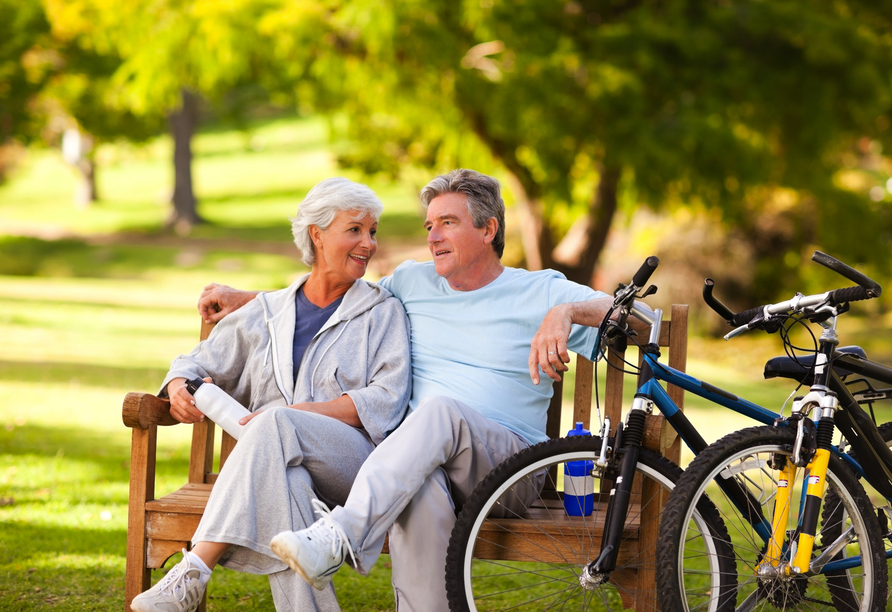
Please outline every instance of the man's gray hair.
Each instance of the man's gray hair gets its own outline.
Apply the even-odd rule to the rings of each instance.
[[[421,190],[421,201],[427,208],[433,199],[443,194],[454,193],[466,195],[468,212],[475,228],[483,228],[489,218],[495,218],[498,226],[492,245],[498,257],[501,258],[505,245],[505,205],[500,193],[500,184],[496,179],[472,170],[464,169],[456,169],[445,175],[438,176],[432,180]]]
[[[309,233],[309,226],[314,225],[325,231],[335,218],[339,211],[359,211],[358,217],[368,214],[378,220],[383,210],[383,205],[372,189],[364,185],[339,176],[321,181],[310,190],[299,206],[296,216],[291,219],[294,242],[301,253],[303,262],[310,267],[316,262],[315,249]]]

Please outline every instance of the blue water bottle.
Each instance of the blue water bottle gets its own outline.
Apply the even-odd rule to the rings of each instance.
[[[590,516],[593,510],[594,496],[594,478],[592,474],[595,461],[583,460],[581,461],[572,461],[564,463],[564,505],[566,513],[571,516]],[[577,422],[575,428],[569,431],[567,436],[591,436],[591,432],[583,428],[583,422]]]

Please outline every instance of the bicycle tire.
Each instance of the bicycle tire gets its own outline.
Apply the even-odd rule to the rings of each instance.
[[[514,492],[544,470],[570,461],[595,460],[601,447],[600,437],[557,438],[528,448],[505,461],[477,486],[459,513],[448,547],[446,575],[449,604],[453,612],[467,612],[477,610],[542,610],[550,607],[615,610],[633,608],[642,612],[657,611],[653,587],[642,592],[630,581],[631,570],[656,572],[654,547],[633,553],[632,532],[627,532],[621,545],[617,568],[602,585],[585,590],[578,581],[582,569],[595,558],[600,547],[605,504],[598,504],[590,517],[567,517],[562,505],[547,512],[540,509],[536,519],[526,513],[529,507],[554,505],[559,502],[546,499],[548,493],[539,492],[533,500],[510,512],[509,516],[527,515],[527,519],[508,524],[484,520],[506,513],[505,507],[518,499]],[[655,537],[660,513],[650,503],[664,503],[681,473],[680,468],[652,451],[641,448],[635,482],[649,482],[637,499],[636,511],[643,506],[644,510],[634,516],[644,528],[651,528]],[[506,545],[505,535],[510,530],[524,550],[501,548],[497,552],[510,560],[479,559],[474,554],[488,547]],[[543,534],[553,518],[562,524],[556,540]],[[706,526],[706,520],[720,521],[714,509],[712,515],[704,519],[704,528],[721,529],[716,526]],[[548,476],[555,489],[561,490],[558,479]],[[545,545],[533,544],[537,537],[544,537]],[[523,530],[527,535],[517,536]]]
[[[853,608],[852,600],[849,596],[854,587],[850,578],[846,572],[839,572],[828,575],[828,581],[837,609],[844,610]],[[881,534],[885,550],[889,551],[892,547],[892,540],[889,533],[889,521],[882,508],[876,509],[878,519],[882,519]],[[892,422],[888,422],[878,426],[878,431],[881,437],[887,445],[892,446]],[[838,499],[835,492],[832,490],[827,492],[827,507],[841,511],[842,505],[837,503]],[[863,483],[869,499],[877,499],[884,507],[887,501],[877,492],[872,490],[869,485]],[[846,517],[831,515],[824,520],[825,524],[833,525],[837,524],[841,525]],[[887,579],[887,597],[889,596],[890,586]],[[857,461],[857,455],[852,451],[850,455]],[[887,578],[892,580],[892,574]],[[890,556],[887,551],[886,556]]]
[[[841,575],[827,567],[828,574],[784,576],[757,575],[756,568],[765,550],[765,542],[714,483],[718,477],[731,478],[744,485],[771,517],[777,485],[770,461],[773,457],[789,457],[796,433],[786,428],[754,427],[729,434],[703,451],[684,472],[666,506],[660,529],[657,561],[665,571],[658,574],[657,581],[664,612],[688,612],[718,598],[720,610],[734,610],[738,606],[751,610],[801,610],[817,608],[821,603],[827,609],[842,605],[841,610],[876,611],[885,605],[887,569],[878,523],[870,502],[854,474],[838,457],[831,455],[827,475],[828,492],[833,491],[845,510],[841,512],[829,507],[826,491],[815,541],[815,556],[843,530],[827,521],[843,516],[855,536],[844,549],[849,556],[861,555],[861,566],[845,570],[848,587],[833,578]],[[690,518],[694,505],[706,493],[717,507],[731,539],[736,571],[732,591],[710,592],[697,585],[698,570],[695,554],[699,545],[708,538],[691,525]],[[805,470],[801,468],[791,486],[791,501],[797,505]],[[792,523],[786,530],[788,537],[795,527],[798,508],[792,507],[790,513]]]

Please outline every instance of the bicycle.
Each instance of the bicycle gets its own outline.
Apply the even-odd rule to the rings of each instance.
[[[640,611],[657,608],[653,592],[638,591],[629,578],[631,570],[656,570],[654,549],[637,550],[636,536],[639,529],[656,529],[660,508],[680,477],[680,468],[641,445],[645,416],[657,408],[695,454],[708,445],[661,385],[666,382],[765,424],[772,424],[780,415],[661,363],[658,344],[662,311],[643,308],[635,302],[655,293],[656,287],[644,288],[660,261],[654,256],[646,260],[629,285],[619,285],[612,306],[618,317],[600,327],[597,352],[604,353],[609,342],[637,341],[625,328],[629,315],[651,325],[647,343],[638,346],[644,357],[638,375],[638,390],[625,420],[612,433],[610,421],[605,418],[598,436],[553,439],[529,448],[508,459],[481,482],[459,512],[449,544],[446,572],[450,608],[454,611],[486,609],[541,609],[551,605],[603,606],[608,609],[633,608]],[[569,519],[553,538],[543,526],[547,521],[551,529],[565,511],[554,504],[566,485],[561,467],[569,462],[590,462],[588,491],[596,493],[591,516]],[[728,539],[715,507],[705,499],[692,517],[702,531],[717,535],[707,543],[720,546]],[[506,550],[503,535],[510,530],[515,537],[523,532],[544,534],[551,545],[537,545],[527,536],[527,546]],[[715,564],[713,575],[722,576],[732,570],[724,566],[731,554],[717,549],[706,561]],[[734,495],[738,503],[755,505],[742,489]],[[510,523],[498,518],[511,517]]]
[[[838,348],[837,318],[849,310],[849,302],[879,297],[882,289],[871,278],[818,251],[812,258],[854,282],[857,286],[792,299],[734,314],[706,290],[707,303],[735,328],[726,339],[752,329],[780,332],[792,359],[786,365],[798,371],[809,392],[793,401],[790,415],[770,425],[749,428],[726,435],[697,456],[679,480],[666,505],[660,528],[657,562],[667,570],[657,580],[664,612],[699,609],[736,610],[833,608],[839,610],[882,610],[886,603],[888,542],[888,500],[892,499],[892,453],[889,448],[890,424],[877,428],[873,415],[865,413],[861,404],[890,398],[889,389],[875,389],[869,379],[892,385],[892,369],[867,359],[862,350]],[[794,327],[817,323],[823,330],[809,359],[798,358],[790,332]],[[697,524],[696,511],[706,498],[718,509],[728,538],[718,530],[705,531]],[[760,503],[754,507],[743,506],[724,495],[731,482]],[[874,508],[859,478],[875,489],[884,508]],[[732,555],[722,563],[705,559],[715,552]],[[833,443],[837,427],[842,437]],[[715,573],[729,567],[730,574]]]

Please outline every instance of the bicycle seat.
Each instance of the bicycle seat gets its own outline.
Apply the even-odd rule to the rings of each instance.
[[[808,386],[812,384],[811,368],[816,356],[812,354],[794,359],[788,356],[781,356],[770,359],[765,365],[763,375],[765,379],[780,377],[793,379]],[[861,347],[855,346],[838,347],[836,352],[852,355],[862,359],[867,359],[866,353]],[[837,366],[836,371],[838,375],[844,376],[854,373]]]

